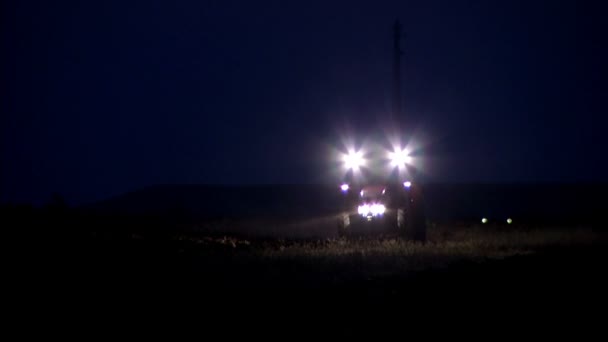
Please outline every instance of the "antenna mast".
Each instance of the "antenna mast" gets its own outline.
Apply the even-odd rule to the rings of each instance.
[[[393,118],[397,120],[401,118],[402,113],[401,84],[401,56],[404,54],[400,47],[402,34],[401,31],[402,26],[397,19],[393,27],[394,43],[394,53],[393,76],[393,106],[392,110]]]

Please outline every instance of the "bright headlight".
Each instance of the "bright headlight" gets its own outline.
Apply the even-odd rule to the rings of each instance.
[[[389,153],[389,157],[391,161],[391,165],[395,167],[402,167],[411,162],[411,158],[408,151],[404,149],[405,150],[397,150],[394,152]]]
[[[345,168],[349,169],[357,169],[362,166],[363,166],[364,162],[363,156],[361,152],[356,152],[352,151],[345,155],[343,159],[344,164]]]
[[[370,206],[366,204],[364,205],[360,205],[358,208],[358,212],[359,214],[364,216],[368,214],[370,211]]]
[[[373,205],[363,204],[365,205],[360,205],[358,208],[358,213],[363,216],[369,216],[367,215],[377,216],[382,215],[385,213],[386,209],[384,205],[382,204],[371,204]]]
[[[386,210],[385,206],[381,204],[375,204],[371,206],[370,210],[372,214],[373,215],[375,216],[384,214],[385,210]]]

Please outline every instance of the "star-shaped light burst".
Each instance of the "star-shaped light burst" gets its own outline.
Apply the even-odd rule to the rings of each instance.
[[[400,168],[404,168],[406,165],[410,163],[412,159],[410,155],[408,150],[399,148],[396,148],[393,152],[389,152],[389,158],[391,162],[391,166]]]
[[[350,152],[344,155],[343,158],[344,167],[348,170],[357,170],[362,166],[364,165],[365,161],[363,157],[363,154],[359,151],[350,151]]]

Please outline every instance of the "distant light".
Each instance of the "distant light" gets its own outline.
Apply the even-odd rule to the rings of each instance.
[[[363,156],[361,152],[360,151],[356,152],[352,151],[354,152],[350,152],[344,156],[343,160],[345,168],[349,170],[352,169],[357,169],[364,165],[364,161]]]
[[[512,224],[513,222],[514,221],[510,218],[508,218],[507,221],[508,224]]]
[[[363,197],[364,196],[364,192],[362,189],[360,192],[360,196]]]
[[[482,218],[481,222],[483,223],[481,224],[486,224],[488,221],[488,219],[484,217],[485,218]]]
[[[382,192],[383,196],[386,192],[386,189],[383,189]]]
[[[347,184],[342,184],[341,187],[340,187],[343,192],[345,192],[349,190],[349,185]]]
[[[389,153],[389,157],[391,161],[391,165],[394,167],[402,167],[411,162],[411,158],[408,151],[404,149],[405,150],[403,150],[398,149],[394,152]]]
[[[410,188],[412,184],[410,181],[407,181],[403,183],[404,187],[406,188]]]

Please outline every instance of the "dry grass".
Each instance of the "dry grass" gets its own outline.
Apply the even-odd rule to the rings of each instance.
[[[333,273],[338,272],[367,276],[381,276],[421,270],[443,268],[455,263],[464,261],[478,263],[520,255],[532,254],[545,248],[591,245],[603,237],[588,229],[491,229],[481,226],[475,226],[464,228],[452,228],[445,226],[430,225],[428,232],[428,242],[424,244],[395,238],[365,238],[310,240],[274,240],[252,241],[228,237],[216,238],[196,238],[196,243],[211,246],[223,246],[243,262],[268,265],[280,265],[283,270],[289,265],[294,267]]]

